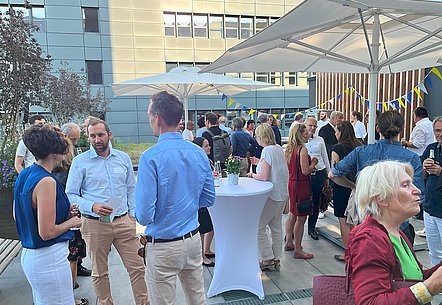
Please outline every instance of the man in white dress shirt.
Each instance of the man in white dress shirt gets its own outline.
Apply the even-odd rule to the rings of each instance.
[[[411,151],[415,153],[419,156],[421,156],[428,145],[436,141],[434,135],[433,129],[433,125],[428,116],[427,109],[424,107],[417,107],[414,111],[413,117],[416,124],[412,131],[410,138],[410,141],[403,140],[401,144],[406,147]]]
[[[309,135],[309,139],[306,145],[310,157],[315,157],[319,160],[315,167],[315,171],[311,173],[311,187],[313,203],[313,214],[308,219],[308,234],[315,240],[319,240],[319,235],[316,229],[316,225],[319,214],[319,202],[322,191],[327,182],[327,175],[330,170],[330,164],[324,140],[319,136],[315,136],[315,132],[317,127],[317,121],[313,117],[309,117],[304,121]],[[321,218],[325,217],[322,213]]]
[[[186,125],[186,129],[183,131],[182,135],[183,139],[187,140],[188,141],[193,142],[194,138],[193,132],[194,126],[194,122],[192,121],[188,121]]]

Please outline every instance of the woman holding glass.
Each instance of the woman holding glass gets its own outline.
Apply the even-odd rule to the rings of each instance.
[[[258,243],[261,259],[260,266],[263,271],[270,268],[280,269],[280,260],[282,253],[282,216],[284,205],[288,195],[287,189],[288,179],[288,170],[282,147],[276,144],[274,132],[270,125],[265,123],[258,126],[255,131],[256,139],[259,145],[263,147],[261,157],[257,163],[257,173],[248,173],[247,176],[261,181],[269,181],[273,183],[273,188],[267,200],[262,212],[260,219],[258,233]],[[266,232],[267,225],[271,233],[272,241],[271,245]]]
[[[360,305],[377,304],[428,304],[434,295],[442,292],[442,269],[439,264],[430,269],[424,270],[417,258],[410,242],[406,236],[400,229],[401,223],[419,212],[420,196],[420,191],[413,183],[413,169],[410,164],[393,161],[382,161],[366,167],[358,174],[355,197],[363,223],[351,231],[346,252],[346,259],[351,268],[351,276],[356,304]],[[393,290],[393,282],[411,280],[416,281],[407,287]]]
[[[69,144],[64,134],[57,128],[47,125],[35,125],[26,130],[23,136],[24,143],[36,159],[36,163],[22,171],[16,181],[14,191],[14,213],[17,229],[23,248],[21,258],[22,267],[33,292],[34,304],[39,305],[71,305],[75,304],[72,286],[72,278],[68,259],[68,241],[74,237],[71,228],[77,228],[81,226],[81,222],[78,216],[78,206],[71,206],[62,186],[51,174],[53,169],[64,157],[68,150]]]

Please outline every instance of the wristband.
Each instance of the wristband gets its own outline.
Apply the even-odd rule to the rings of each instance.
[[[420,304],[425,304],[430,303],[433,298],[433,297],[423,282],[420,282],[416,284],[411,286],[410,288],[412,292]]]

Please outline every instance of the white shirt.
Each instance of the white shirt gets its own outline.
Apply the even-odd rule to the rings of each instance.
[[[231,135],[233,131],[232,130],[231,128],[227,127],[223,124],[219,124],[219,128],[225,131],[230,135]]]
[[[288,195],[288,183],[289,175],[287,163],[284,154],[283,148],[278,145],[270,145],[263,148],[260,161],[257,166],[257,173],[260,173],[261,171],[262,160],[264,160],[271,166],[270,177],[269,181],[273,183],[273,188],[269,196],[272,200],[277,201],[283,201],[287,199]]]
[[[183,139],[187,140],[188,141],[193,142],[194,138],[193,134],[191,130],[185,129],[182,134]]]
[[[26,168],[32,165],[36,160],[32,153],[27,148],[25,145],[23,140],[20,140],[16,151],[16,156],[23,157],[24,159],[24,167]]]
[[[410,142],[417,148],[407,148],[411,151],[415,153],[419,156],[421,156],[428,145],[436,141],[434,135],[433,129],[433,125],[429,118],[423,118],[417,122],[413,129],[410,138]]]
[[[365,138],[367,134],[365,125],[360,121],[357,121],[353,126],[355,133],[356,138],[360,139],[364,139]]]
[[[318,120],[317,123],[317,128],[316,132],[318,132],[321,127],[329,123],[329,119],[324,120],[326,121]]]
[[[305,145],[308,151],[310,157],[315,157],[319,160],[318,161],[317,165],[315,166],[315,170],[318,171],[325,169],[328,173],[330,170],[330,164],[326,148],[325,143],[322,137],[318,136],[314,136],[314,137],[309,139],[307,143]]]

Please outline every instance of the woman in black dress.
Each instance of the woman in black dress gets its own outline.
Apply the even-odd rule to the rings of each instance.
[[[338,143],[333,146],[331,156],[332,164],[336,164],[351,152],[356,147],[362,144],[356,139],[353,125],[347,121],[343,121],[337,124],[335,133]],[[341,236],[344,245],[346,248],[348,236],[354,225],[347,224],[345,212],[347,207],[349,198],[351,193],[351,189],[339,185],[335,183],[333,185],[333,198],[334,214],[339,220]],[[340,261],[345,261],[344,256],[342,255],[335,255],[335,258]],[[355,181],[355,177],[347,177],[350,181]]]
[[[213,257],[216,255],[210,251],[210,246],[212,242],[214,234],[213,230],[213,226],[211,218],[207,208],[202,208],[198,210],[198,221],[200,225],[199,230],[201,237],[202,245],[203,261],[203,265],[209,267],[214,267],[214,262],[208,258]],[[210,153],[210,146],[208,140],[203,137],[196,137],[193,142],[195,144],[201,147],[206,153],[208,156]],[[209,159],[213,171],[214,165],[213,167],[213,162]]]

